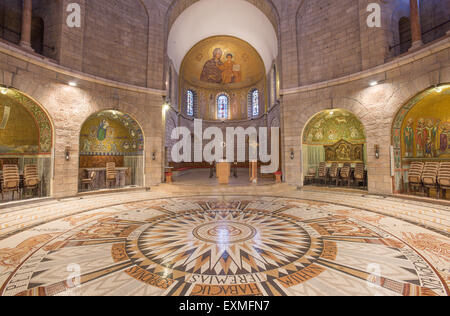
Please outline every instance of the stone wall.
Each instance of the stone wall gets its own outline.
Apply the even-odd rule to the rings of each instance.
[[[48,114],[53,123],[54,135],[54,167],[52,183],[52,197],[59,197],[75,195],[78,191],[79,140],[81,126],[89,116],[102,110],[113,109],[129,114],[137,120],[143,130],[145,141],[145,186],[161,183],[163,158],[163,126],[161,106],[163,102],[163,91],[135,87],[98,79],[94,77],[70,72],[54,63],[40,60],[29,54],[25,54],[17,49],[0,43],[0,83],[13,87],[36,100]],[[65,151],[66,145],[70,147],[71,156],[69,161],[65,161]],[[67,83],[75,80],[79,83],[77,87],[71,87]],[[152,152],[156,152],[156,161],[152,160]]]
[[[285,160],[284,168],[287,182],[302,185],[302,171],[301,164],[302,150],[301,141],[304,128],[308,121],[318,112],[326,109],[339,108],[348,110],[357,116],[363,124],[366,130],[368,157],[369,192],[383,194],[393,194],[393,185],[391,173],[391,158],[390,151],[392,126],[395,115],[406,102],[420,92],[439,83],[450,82],[450,38],[448,37],[441,41],[418,52],[410,54],[372,70],[359,74],[296,89],[282,91],[283,95],[282,103],[284,126],[284,155],[289,156],[290,147],[295,150],[295,158]],[[375,159],[375,144],[380,146],[380,159]],[[372,80],[380,81],[377,86],[369,86]]]

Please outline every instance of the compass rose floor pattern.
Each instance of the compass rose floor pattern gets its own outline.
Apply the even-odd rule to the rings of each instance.
[[[402,220],[354,207],[294,198],[233,196],[196,196],[183,198],[163,198],[122,204],[100,208],[54,220],[0,240],[0,294],[4,296],[102,295],[237,296],[363,295],[448,296],[450,279],[450,244],[448,234],[427,229]]]

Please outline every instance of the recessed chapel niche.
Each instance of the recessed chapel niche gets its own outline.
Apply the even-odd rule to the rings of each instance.
[[[367,159],[366,138],[363,123],[352,113],[342,109],[334,109],[320,112],[313,117],[305,127],[303,135],[303,170],[307,171],[311,168],[318,169],[320,162],[344,164],[347,163],[353,164],[358,163],[366,163]]]
[[[114,163],[118,171],[118,175],[117,186],[143,186],[144,148],[144,136],[140,126],[130,115],[114,110],[106,110],[92,115],[86,120],[81,129],[80,138],[80,149],[79,174],[80,180],[89,176],[92,172],[96,172],[94,189],[102,189],[105,185],[104,174],[107,163]]]
[[[398,112],[393,125],[392,138],[394,158],[394,180],[395,192],[403,192],[407,190],[408,173],[411,163],[416,162],[446,162],[450,161],[450,83],[436,87],[434,87],[420,93],[407,102]]]
[[[198,43],[188,52],[183,61],[180,72],[180,108],[182,113],[189,115],[189,96],[191,91],[195,96],[195,109],[196,117],[206,120],[240,120],[247,119],[249,111],[249,102],[252,102],[251,96],[255,89],[259,91],[258,100],[252,101],[260,108],[254,113],[264,113],[265,104],[265,87],[266,81],[265,66],[259,54],[250,44],[240,39],[229,36],[216,36],[204,40]]]

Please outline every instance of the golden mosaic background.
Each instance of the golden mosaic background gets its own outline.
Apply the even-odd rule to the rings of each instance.
[[[216,88],[221,87],[225,89],[235,89],[250,86],[262,80],[265,75],[265,68],[262,59],[254,48],[246,42],[236,38],[228,36],[219,36],[206,39],[197,44],[189,51],[184,60],[180,71],[182,78],[191,84],[198,87],[211,88]],[[225,63],[227,54],[233,54],[232,60],[236,65],[240,65],[240,69],[241,77],[240,82],[228,84],[220,84],[205,82],[200,80],[205,63],[213,58],[213,53],[216,48],[220,48],[223,53],[221,61]]]
[[[429,90],[426,96],[416,103],[408,113],[403,121],[401,129],[402,133],[401,143],[402,157],[407,158],[450,158],[450,85],[446,85],[438,88]],[[425,148],[428,144],[429,149]]]
[[[28,110],[23,105],[6,95],[0,94],[0,154],[33,154],[39,152],[39,130],[36,121]]]

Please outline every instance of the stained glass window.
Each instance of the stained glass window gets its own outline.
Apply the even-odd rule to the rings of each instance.
[[[187,115],[192,116],[194,115],[194,95],[193,91],[189,90],[187,91],[186,100],[186,111]]]
[[[259,115],[259,92],[256,88],[252,93],[252,111],[253,117],[255,117]]]
[[[227,95],[223,94],[222,94],[218,96],[217,101],[217,108],[218,106],[217,115],[218,119],[223,119],[221,120],[228,119],[228,112],[229,100]]]

